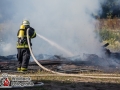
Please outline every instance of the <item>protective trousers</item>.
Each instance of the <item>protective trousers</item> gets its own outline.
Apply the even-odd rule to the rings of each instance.
[[[18,65],[17,63],[18,67],[16,68],[26,68],[27,70],[30,58],[30,53],[29,48],[19,48],[17,49],[18,53],[17,55],[18,61]]]

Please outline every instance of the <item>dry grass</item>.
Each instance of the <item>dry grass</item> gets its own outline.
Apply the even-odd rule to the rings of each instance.
[[[108,83],[106,82],[113,83],[119,83],[120,85],[120,74],[116,73],[112,74],[113,73],[109,74],[111,73],[108,74],[103,72],[97,72],[93,73],[89,72],[88,74],[88,72],[76,74],[76,76],[67,76],[61,75],[63,76],[55,74],[54,74],[44,71],[39,71],[35,73],[17,73],[14,75],[20,75],[26,77],[26,76],[30,76],[33,81],[43,81],[47,83],[49,83],[53,81],[56,81],[62,83],[68,83],[77,82],[75,83],[82,82],[90,82],[94,83],[93,82],[99,83],[103,82],[101,83]],[[104,77],[108,77],[109,78],[104,78]],[[111,78],[112,77],[114,78]]]
[[[104,29],[111,30],[120,30],[120,19],[115,18],[113,19],[100,19],[99,22],[100,20],[99,24],[99,28],[100,30]]]

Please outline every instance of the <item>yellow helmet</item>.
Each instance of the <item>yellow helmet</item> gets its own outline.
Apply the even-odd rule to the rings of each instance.
[[[24,25],[30,25],[30,22],[27,20],[25,20],[21,23]]]
[[[21,29],[25,29],[25,25],[21,25],[20,28]]]

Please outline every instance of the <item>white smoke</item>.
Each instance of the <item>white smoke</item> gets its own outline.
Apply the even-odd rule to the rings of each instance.
[[[96,54],[100,54],[100,45],[99,41],[94,32],[95,30],[95,24],[96,20],[90,15],[93,14],[97,14],[102,11],[101,10],[100,3],[101,5],[102,0],[12,0],[10,1],[12,5],[13,6],[10,6],[8,10],[4,11],[7,12],[11,11],[13,12],[11,17],[7,23],[5,24],[5,28],[3,32],[3,34],[4,34],[2,38],[7,38],[3,41],[6,42],[6,45],[0,47],[2,49],[0,49],[2,53],[0,53],[1,55],[4,54],[4,55],[9,54],[13,54],[17,53],[16,50],[17,32],[21,23],[23,19],[28,19],[30,22],[32,27],[35,28],[36,32],[49,39],[55,42],[67,50],[68,50],[76,55],[78,55],[82,53]],[[32,40],[33,44],[33,50],[35,54],[42,54],[40,53],[47,54],[64,54],[66,53],[62,52],[56,48],[51,46],[50,44],[43,40],[37,37],[38,38],[36,38]],[[9,6],[5,5],[1,6],[6,8]],[[0,11],[0,17],[3,17],[3,15]],[[6,0],[7,3],[10,0]],[[3,1],[1,0],[0,0],[1,3]],[[7,28],[6,30],[6,26],[8,26]],[[9,13],[8,16],[9,18]]]

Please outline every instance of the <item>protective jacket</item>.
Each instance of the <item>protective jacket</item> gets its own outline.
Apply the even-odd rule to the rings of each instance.
[[[27,30],[29,27],[29,38],[30,44],[32,47],[31,39],[36,37],[36,34],[34,29],[28,25],[25,25],[25,28],[20,28],[18,31],[17,35],[18,39],[17,44],[17,48],[30,48],[28,47],[27,36]]]

